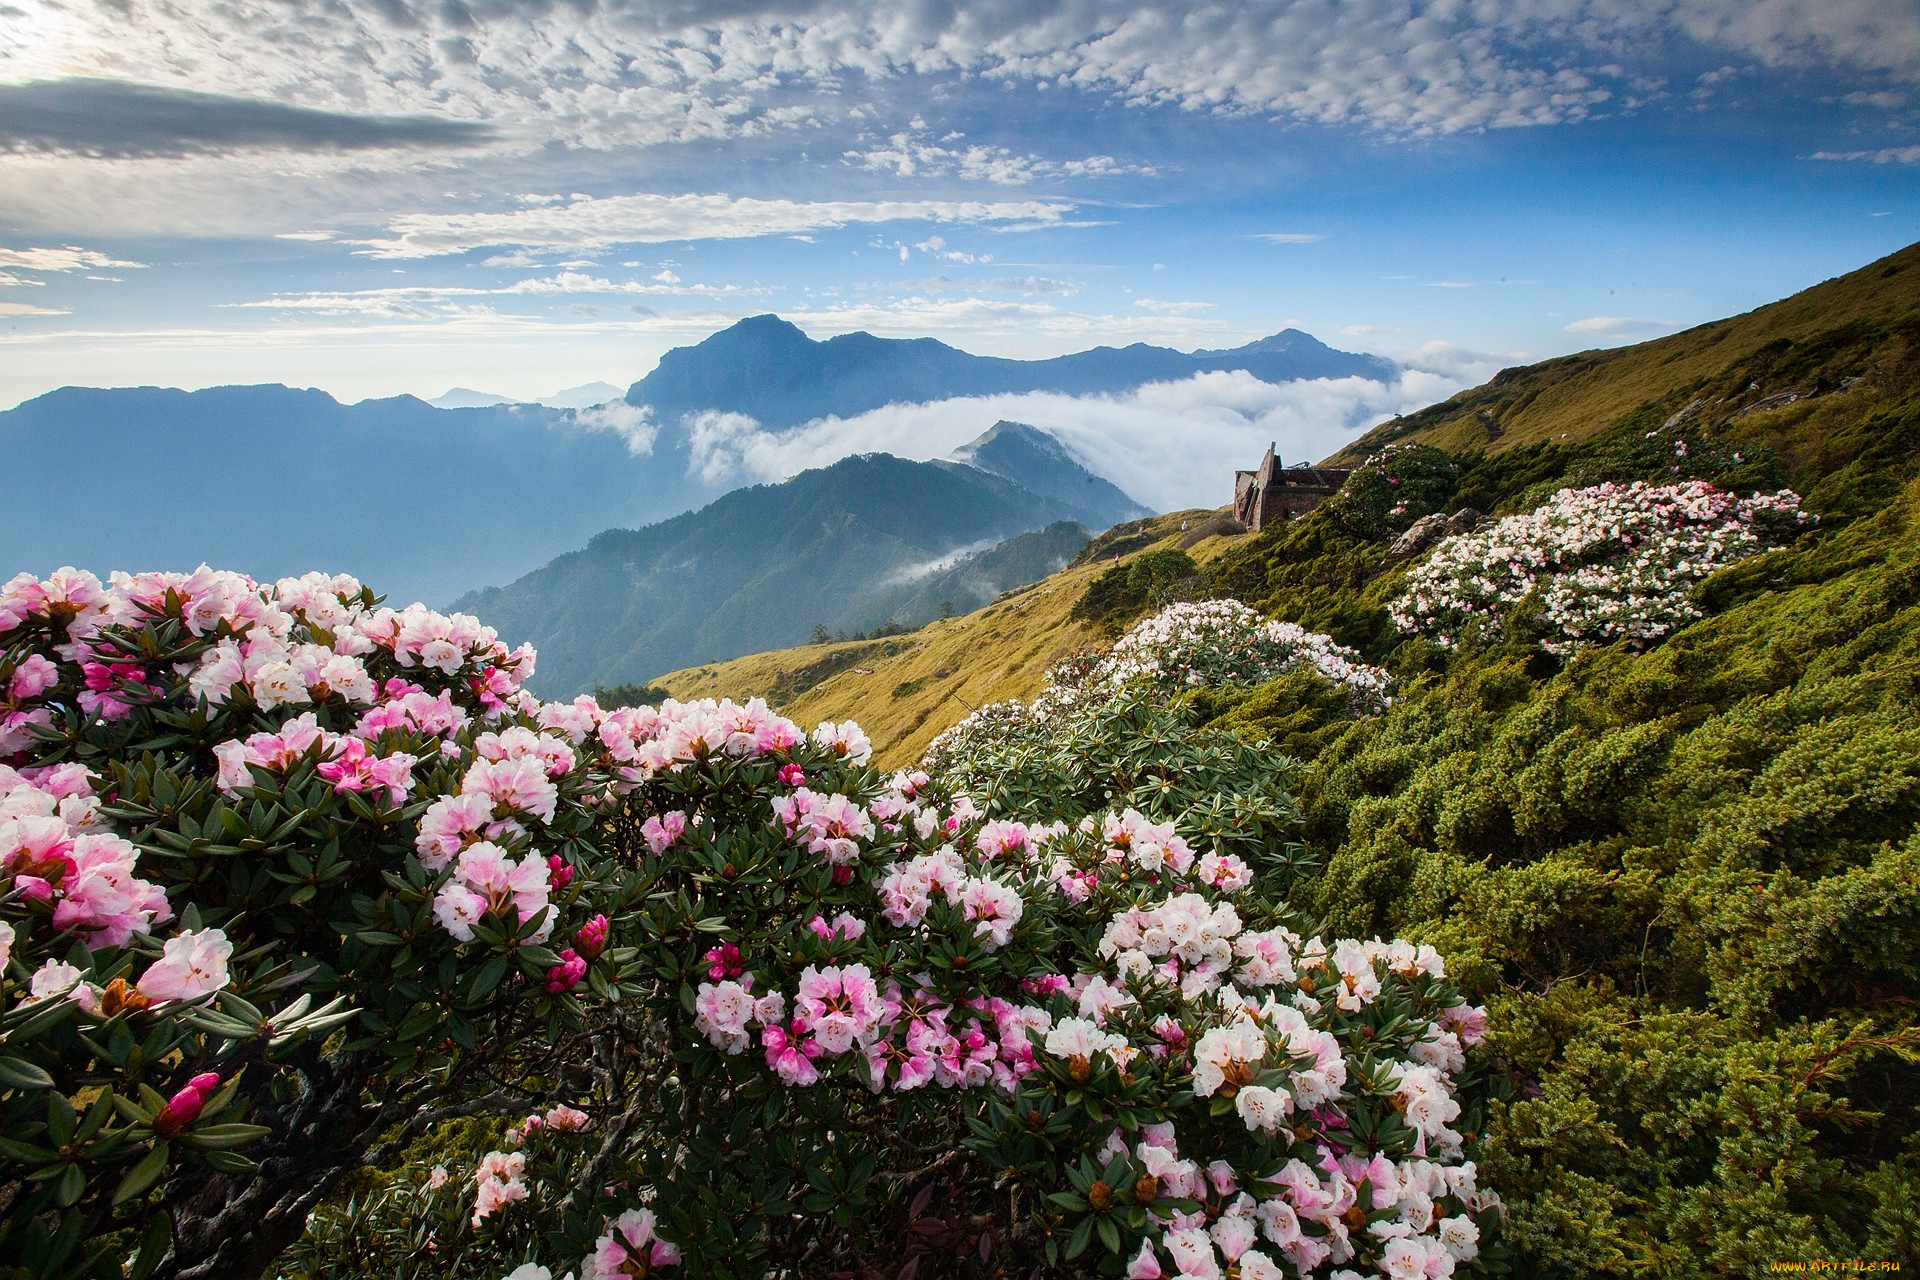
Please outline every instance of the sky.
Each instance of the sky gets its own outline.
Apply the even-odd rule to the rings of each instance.
[[[1186,349],[1229,347],[1292,325],[1339,347],[1390,354],[1414,371],[1396,388],[1276,392],[1215,379],[1168,403],[1136,395],[1115,411],[1133,415],[1355,425],[1438,398],[1510,364],[1659,335],[1771,301],[1920,239],[1920,7],[1911,0],[988,0],[647,0],[6,0],[0,7],[0,408],[63,385],[291,383],[349,399],[465,388],[530,399],[593,380],[627,386],[661,355],[747,315],[777,311],[817,338],[858,329],[1021,358],[1145,340]],[[832,442],[793,435],[742,474],[775,474],[843,447],[844,423]],[[869,418],[854,435],[972,434],[904,411]],[[1065,435],[1087,406],[1057,404]]]

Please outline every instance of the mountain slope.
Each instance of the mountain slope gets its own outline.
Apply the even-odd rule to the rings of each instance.
[[[567,695],[594,685],[636,682],[695,660],[728,658],[750,649],[798,641],[816,624],[860,627],[882,621],[897,601],[885,591],[925,573],[951,554],[1052,524],[1066,514],[1063,504],[978,469],[951,462],[910,462],[879,453],[849,458],[782,483],[735,491],[704,508],[643,529],[613,529],[509,585],[469,594],[455,606],[483,617],[513,643],[530,639],[542,653],[534,687],[550,695]]]
[[[798,722],[856,718],[874,741],[877,763],[888,768],[912,764],[935,735],[985,703],[1011,698],[1031,699],[1042,690],[1047,667],[1073,650],[1105,639],[1099,624],[1073,617],[1073,608],[1090,585],[1113,566],[1111,554],[1097,552],[1111,537],[1090,544],[1097,553],[963,616],[933,622],[909,635],[872,640],[794,647],[676,671],[653,681],[679,698],[767,696]],[[1152,550],[1192,542],[1182,523],[1198,528],[1213,512],[1192,510],[1156,516],[1127,530],[1125,561]],[[1204,563],[1232,544],[1228,538],[1206,537],[1189,547],[1189,554]]]
[[[1670,402],[1677,412],[1697,397],[1730,415],[1790,394],[1835,395],[1872,371],[1865,357],[1844,368],[1827,368],[1828,382],[1813,378],[1808,359],[1822,348],[1870,350],[1869,333],[1897,329],[1920,311],[1920,244],[1774,303],[1660,339],[1618,348],[1584,352],[1500,372],[1491,381],[1421,411],[1379,425],[1327,461],[1351,464],[1391,442],[1426,443],[1453,449],[1489,448],[1497,452],[1523,445],[1587,440],[1643,404]]]
[[[863,624],[856,620],[855,630],[870,630],[889,620],[913,627],[950,613],[968,613],[988,603],[1007,591],[1034,583],[1064,569],[1090,540],[1090,531],[1079,522],[1061,521],[1011,538],[960,560],[952,566],[880,591]]]
[[[1027,424],[1001,420],[979,437],[953,452],[954,459],[1010,480],[1034,492],[1051,496],[1066,505],[1074,518],[1095,531],[1152,514],[1115,485],[1083,467],[1053,435]]]
[[[747,318],[695,345],[669,350],[651,373],[628,389],[627,403],[649,407],[662,424],[707,411],[743,414],[775,430],[830,415],[846,417],[894,403],[1045,390],[1080,395],[1126,391],[1151,382],[1182,379],[1201,372],[1242,370],[1271,383],[1307,378],[1393,378],[1398,366],[1380,357],[1336,351],[1299,330],[1288,330],[1233,350],[1184,353],[1140,343],[1120,349],[1104,347],[1044,360],[1026,361],[972,355],[932,339],[882,339],[861,331],[816,342],[791,323],[771,314]]]
[[[0,447],[8,461],[8,494],[0,514],[6,573],[71,564],[97,571],[214,564],[268,578],[315,569],[349,572],[399,599],[442,603],[460,592],[531,569],[609,526],[638,524],[674,513],[713,493],[667,459],[634,454],[616,427],[640,415],[625,405],[576,413],[528,405],[442,410],[408,396],[342,405],[324,392],[271,385],[184,390],[64,388],[0,413]],[[113,497],[83,507],[76,479],[84,469],[109,485]]]

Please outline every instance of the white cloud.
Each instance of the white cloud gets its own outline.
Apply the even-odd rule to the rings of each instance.
[[[926,141],[909,132],[898,132],[879,143],[863,136],[864,147],[843,151],[843,161],[867,171],[888,173],[901,177],[939,177],[955,175],[963,179],[1012,186],[1025,185],[1036,180],[1053,180],[1133,174],[1151,177],[1158,175],[1153,166],[1123,163],[1108,155],[1095,155],[1075,160],[1055,161],[1034,154],[1021,155],[1001,146],[970,145],[963,150],[940,144],[963,136],[952,133],[938,143]]]
[[[573,422],[589,431],[611,430],[625,439],[629,453],[640,456],[650,453],[659,428],[648,407],[628,405],[624,400],[613,400],[603,404],[573,412]]]
[[[1597,334],[1615,336],[1667,331],[1678,327],[1678,323],[1673,321],[1604,316],[1594,316],[1572,322],[1562,327],[1564,332],[1579,334]]]
[[[818,309],[782,309],[782,315],[814,336],[863,330],[891,338],[936,335],[947,342],[965,342],[975,353],[1004,355],[1027,359],[1079,350],[1096,343],[1120,345],[1138,341],[1184,348],[1233,346],[1261,335],[1214,319],[1190,316],[1092,314],[1065,310],[1045,302],[974,296],[954,297],[911,296],[887,301],[837,303]]]
[[[1174,301],[1151,298],[1140,298],[1133,301],[1134,307],[1160,314],[1177,315],[1187,315],[1211,308],[1214,304],[1202,301]]]
[[[48,316],[70,314],[66,308],[47,308],[35,306],[29,304],[0,301],[0,316]]]
[[[1253,465],[1271,441],[1288,461],[1315,460],[1335,452],[1365,428],[1398,412],[1410,412],[1469,385],[1456,377],[1411,368],[1397,384],[1386,385],[1357,378],[1267,384],[1244,373],[1205,373],[1178,382],[1153,384],[1124,395],[1080,397],[1049,393],[960,398],[919,405],[895,405],[846,419],[829,418],[777,434],[738,414],[707,414],[693,423],[691,469],[709,483],[773,481],[860,452],[883,451],[920,460],[945,456],[1001,418],[1027,422],[1055,433],[1086,465],[1157,510],[1225,505],[1230,499],[1232,470]]]
[[[551,277],[529,279],[496,288],[426,285],[343,291],[316,291],[274,295],[266,299],[221,305],[231,308],[305,312],[337,316],[359,315],[390,319],[436,319],[453,315],[490,313],[491,307],[472,299],[512,296],[543,297],[574,295],[692,296],[718,300],[747,297],[764,291],[706,284],[619,282],[567,270]]]
[[[74,246],[56,248],[36,247],[16,250],[0,247],[0,267],[49,272],[65,272],[114,268],[143,268],[146,264],[115,259],[103,253]]]
[[[1875,150],[1839,151],[1820,151],[1811,154],[1810,159],[1824,161],[1854,162],[1920,164],[1920,145]]]
[[[309,242],[326,242],[335,238],[336,232],[321,230],[313,231],[300,231],[276,233],[273,238],[287,240]]]
[[[1024,276],[1002,277],[966,277],[956,280],[944,275],[926,278],[858,283],[853,286],[856,290],[883,290],[916,293],[936,293],[958,291],[1013,293],[1025,296],[1044,295],[1073,295],[1085,288],[1082,282],[1069,278],[1056,278],[1030,274]]]
[[[1323,235],[1311,233],[1255,233],[1247,238],[1275,244],[1303,244],[1320,242],[1327,238]]]
[[[655,276],[652,283],[632,281],[617,282],[572,271],[565,271],[553,277],[521,281],[492,292],[529,295],[582,294],[616,294],[662,296],[697,296],[716,299],[762,292],[731,285],[715,286],[697,283],[687,285],[669,271],[664,271]]]
[[[986,202],[974,201],[800,201],[691,194],[681,195],[639,194],[597,198],[578,194],[564,204],[537,206],[506,212],[401,215],[388,221],[389,238],[360,241],[367,256],[399,260],[462,253],[489,246],[518,246],[525,249],[598,250],[618,244],[747,238],[868,223],[911,221],[1057,226],[1073,205],[1051,201]]]

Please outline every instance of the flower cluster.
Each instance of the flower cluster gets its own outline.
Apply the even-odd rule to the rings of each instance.
[[[55,932],[70,929],[99,946],[124,946],[134,934],[149,934],[153,925],[174,918],[163,889],[135,875],[138,852],[129,841],[105,827],[86,770],[77,764],[27,770],[24,774],[0,764],[0,883],[10,882],[11,890],[48,913],[48,923]]]
[[[816,914],[806,932],[842,958],[805,967],[791,981],[778,949],[706,952],[710,978],[695,993],[694,1029],[729,1060],[759,1049],[772,1076],[791,1090],[847,1078],[874,1092],[990,1088],[1020,1115],[1039,1094],[1085,1089],[1124,1090],[1146,1117],[1181,1091],[1225,1105],[1222,1121],[1176,1136],[1173,1122],[1154,1119],[1136,1140],[1110,1125],[1093,1133],[1099,1163],[1124,1168],[1130,1202],[1154,1207],[1128,1265],[1131,1276],[1324,1274],[1329,1265],[1389,1269],[1412,1259],[1434,1276],[1475,1255],[1479,1215],[1497,1206],[1466,1159],[1455,1080],[1485,1018],[1450,992],[1438,953],[1409,943],[1302,938],[1252,893],[1254,875],[1239,857],[1195,849],[1176,827],[1127,808],[1069,826],[992,817],[962,795],[941,800],[926,780],[898,774],[868,803],[903,848],[870,882],[879,910],[871,927],[849,912],[832,924]],[[1025,955],[1017,993],[915,973],[897,957],[968,948]],[[1010,927],[1037,915],[1070,919],[1100,941],[1065,972],[1038,969]],[[787,796],[774,799],[778,813],[810,811]],[[882,957],[894,957],[893,977],[875,977]],[[1181,1160],[1183,1140],[1205,1156]],[[1094,1196],[1116,1195],[1104,1180]]]
[[[1261,683],[1297,669],[1311,669],[1350,692],[1355,713],[1369,714],[1385,708],[1392,679],[1385,670],[1365,664],[1355,651],[1293,623],[1266,619],[1238,601],[1224,599],[1175,604],[1138,623],[1104,655],[1082,652],[1069,655],[1048,670],[1045,691],[1031,705],[1015,699],[985,705],[934,738],[924,755],[929,767],[938,768],[975,754],[979,744],[1042,739],[1061,715],[1084,709],[1095,709],[1128,692],[1146,691],[1161,698],[1198,688]]]
[[[773,801],[774,815],[788,837],[819,856],[823,864],[846,866],[860,857],[859,841],[872,839],[875,832],[874,823],[865,809],[844,795],[818,795],[803,786]]]
[[[1080,688],[1093,692],[1141,682],[1173,691],[1194,687],[1261,683],[1304,665],[1351,690],[1363,702],[1376,705],[1384,700],[1390,679],[1386,672],[1363,663],[1356,652],[1294,623],[1268,620],[1238,601],[1224,599],[1175,604],[1136,624],[1086,675]]]
[[[796,724],[772,712],[762,698],[754,698],[742,706],[727,700],[704,699],[684,705],[669,699],[658,707],[623,708],[606,714],[599,722],[598,731],[625,785],[645,783],[659,773],[684,770],[714,756],[740,760],[787,753],[807,740]]]
[[[1568,658],[1588,644],[1656,640],[1702,614],[1688,598],[1689,588],[1713,573],[1779,543],[1813,520],[1791,490],[1740,498],[1701,481],[1662,486],[1605,484],[1585,489],[1563,489],[1535,512],[1503,519],[1474,532],[1449,538],[1409,574],[1406,589],[1388,608],[1401,632],[1427,634],[1446,647],[1454,647],[1469,626],[1478,625],[1482,638],[1495,640],[1504,632],[1504,614],[1530,594],[1538,591],[1548,632],[1542,647]]]

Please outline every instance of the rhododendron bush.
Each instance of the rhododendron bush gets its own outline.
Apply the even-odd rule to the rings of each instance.
[[[1567,658],[1588,644],[1654,640],[1703,615],[1687,598],[1691,587],[1722,568],[1792,539],[1811,520],[1791,490],[1740,498],[1701,481],[1659,486],[1639,482],[1559,490],[1547,504],[1528,514],[1505,518],[1475,532],[1449,538],[1409,574],[1404,593],[1389,606],[1395,625],[1404,633],[1425,633],[1449,649],[1473,626],[1487,642],[1501,637],[1509,610],[1537,591],[1545,630],[1541,647]]]
[[[852,722],[805,731],[754,701],[627,708],[542,703],[520,689],[535,661],[469,618],[386,608],[351,579],[312,576],[267,586],[202,568],[199,573],[14,580],[0,600],[8,759],[0,843],[6,971],[0,1004],[2,1251],[31,1274],[260,1275],[326,1203],[298,1257],[341,1274],[642,1276],[1046,1268],[1117,1275],[1447,1275],[1479,1269],[1494,1250],[1500,1203],[1474,1172],[1487,1091],[1469,1057],[1485,1019],[1455,993],[1431,948],[1317,936],[1278,897],[1298,870],[1285,777],[1246,745],[1183,730],[1165,706],[1140,696],[1088,699],[1059,728],[1075,771],[1045,764],[978,786],[982,755],[884,777]],[[477,1124],[487,1141],[430,1166],[418,1154]],[[342,1206],[328,1191],[361,1168],[380,1181]],[[1195,644],[1188,668],[1220,671]]]
[[[935,770],[957,770],[956,782],[976,793],[1019,794],[1014,803],[1025,813],[1059,818],[1072,807],[1075,817],[1100,797],[1124,797],[1141,806],[1170,805],[1169,812],[1243,789],[1221,777],[1222,766],[1253,789],[1280,783],[1275,769],[1229,733],[1207,735],[1199,757],[1184,764],[1185,784],[1168,785],[1169,763],[1152,759],[1165,743],[1175,721],[1154,710],[1198,690],[1255,686],[1298,671],[1343,692],[1352,715],[1373,713],[1386,706],[1392,677],[1362,661],[1357,653],[1297,624],[1268,620],[1236,600],[1214,600],[1172,605],[1135,625],[1107,653],[1077,652],[1055,663],[1047,672],[1045,692],[1030,705],[1013,699],[983,707],[933,739],[926,759]],[[1230,825],[1215,824],[1206,834],[1214,840],[1232,840],[1233,829],[1260,825],[1244,809]],[[1124,779],[1117,792],[1104,779],[1109,773]],[[1124,767],[1128,756],[1140,757],[1141,768]],[[1077,727],[1071,734],[1058,731],[1068,721]]]

